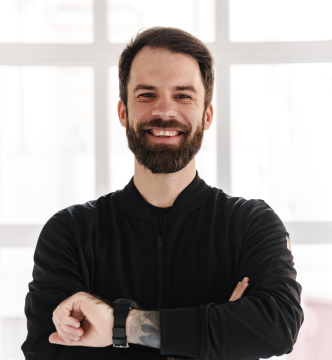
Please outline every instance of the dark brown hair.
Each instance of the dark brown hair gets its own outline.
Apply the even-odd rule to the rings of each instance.
[[[214,72],[213,68],[214,62],[212,55],[204,43],[186,31],[177,28],[167,27],[153,27],[147,29],[133,37],[122,52],[119,61],[119,84],[120,98],[127,109],[127,87],[129,79],[130,71],[133,60],[139,51],[145,46],[155,49],[164,49],[174,53],[179,53],[188,54],[194,58],[198,63],[201,73],[205,90],[205,112],[207,108],[211,103],[213,94],[214,76]]]

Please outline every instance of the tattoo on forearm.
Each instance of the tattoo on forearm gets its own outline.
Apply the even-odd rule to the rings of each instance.
[[[167,360],[188,360],[186,359],[188,358],[180,358],[168,357]],[[188,359],[189,360],[199,360],[197,359]]]
[[[131,310],[135,313],[132,322],[128,325],[130,325],[130,342],[136,344],[152,347],[160,349],[161,342],[160,331],[160,311],[153,311],[135,310]],[[178,357],[168,357],[167,360],[182,360],[185,358]],[[191,360],[199,360],[197,359],[188,359]]]
[[[131,333],[133,343],[142,345],[156,348],[160,348],[160,311],[142,311],[138,310],[135,317],[135,321],[132,326]]]

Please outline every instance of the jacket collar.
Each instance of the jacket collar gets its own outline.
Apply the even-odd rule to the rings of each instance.
[[[183,212],[189,211],[199,206],[203,202],[207,192],[211,187],[205,183],[205,181],[199,177],[197,169],[196,171],[196,175],[192,182],[179,194],[169,212],[168,215]],[[125,206],[127,211],[130,212],[145,216],[153,216],[153,215],[147,201],[143,197],[137,189],[134,183],[134,175],[127,185],[123,189],[116,192],[121,203]]]

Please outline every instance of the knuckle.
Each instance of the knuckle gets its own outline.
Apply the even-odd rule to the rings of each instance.
[[[65,332],[61,330],[59,332],[58,330],[59,337],[60,337],[64,340],[69,338],[69,334],[68,334]]]
[[[61,323],[60,327],[62,331],[68,335],[70,334],[67,334],[71,331],[67,328],[70,328],[66,325],[62,323]]]
[[[63,324],[62,329],[68,333],[71,333],[72,331],[73,330],[69,327],[71,326],[65,325],[64,326]]]
[[[74,335],[70,335],[69,338],[72,340],[78,341],[80,338],[79,337]]]
[[[57,318],[53,317],[52,320],[55,326],[56,324],[57,326],[58,322]]]

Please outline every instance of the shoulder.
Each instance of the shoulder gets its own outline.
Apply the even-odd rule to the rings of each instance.
[[[215,196],[218,200],[219,206],[219,218],[232,238],[238,239],[241,243],[244,251],[251,253],[252,250],[257,251],[257,246],[262,252],[270,246],[274,246],[282,251],[286,249],[290,250],[290,244],[289,235],[283,222],[270,205],[264,199],[248,199],[241,197],[237,197],[231,196],[216,188]]]
[[[281,220],[272,207],[263,199],[247,199],[243,197],[238,197],[229,195],[217,188],[213,188],[214,192],[214,200],[216,203],[217,211],[225,222],[232,226],[236,227],[237,229],[241,228],[244,233],[253,226],[261,226],[266,224],[273,225],[277,225],[284,230],[284,226]]]
[[[71,232],[75,232],[76,228],[86,229],[87,227],[91,227],[95,225],[99,218],[101,213],[109,213],[111,210],[112,197],[114,193],[113,192],[102,196],[97,199],[88,201],[84,203],[78,204],[74,204],[60,210],[51,217],[46,223],[43,228],[48,228],[46,229],[55,228],[58,230],[61,228],[66,229]]]
[[[223,190],[213,187],[213,195],[215,200],[218,205],[218,208],[223,210],[226,213],[243,217],[251,217],[259,214],[265,211],[274,211],[263,199],[247,199],[243,197],[233,196],[226,194]]]
[[[75,204],[63,209],[58,212],[64,216],[69,219],[73,219],[76,221],[83,221],[87,219],[97,219],[101,211],[110,211],[113,193],[109,193],[100,197],[97,199],[88,201],[84,203],[80,204]]]

